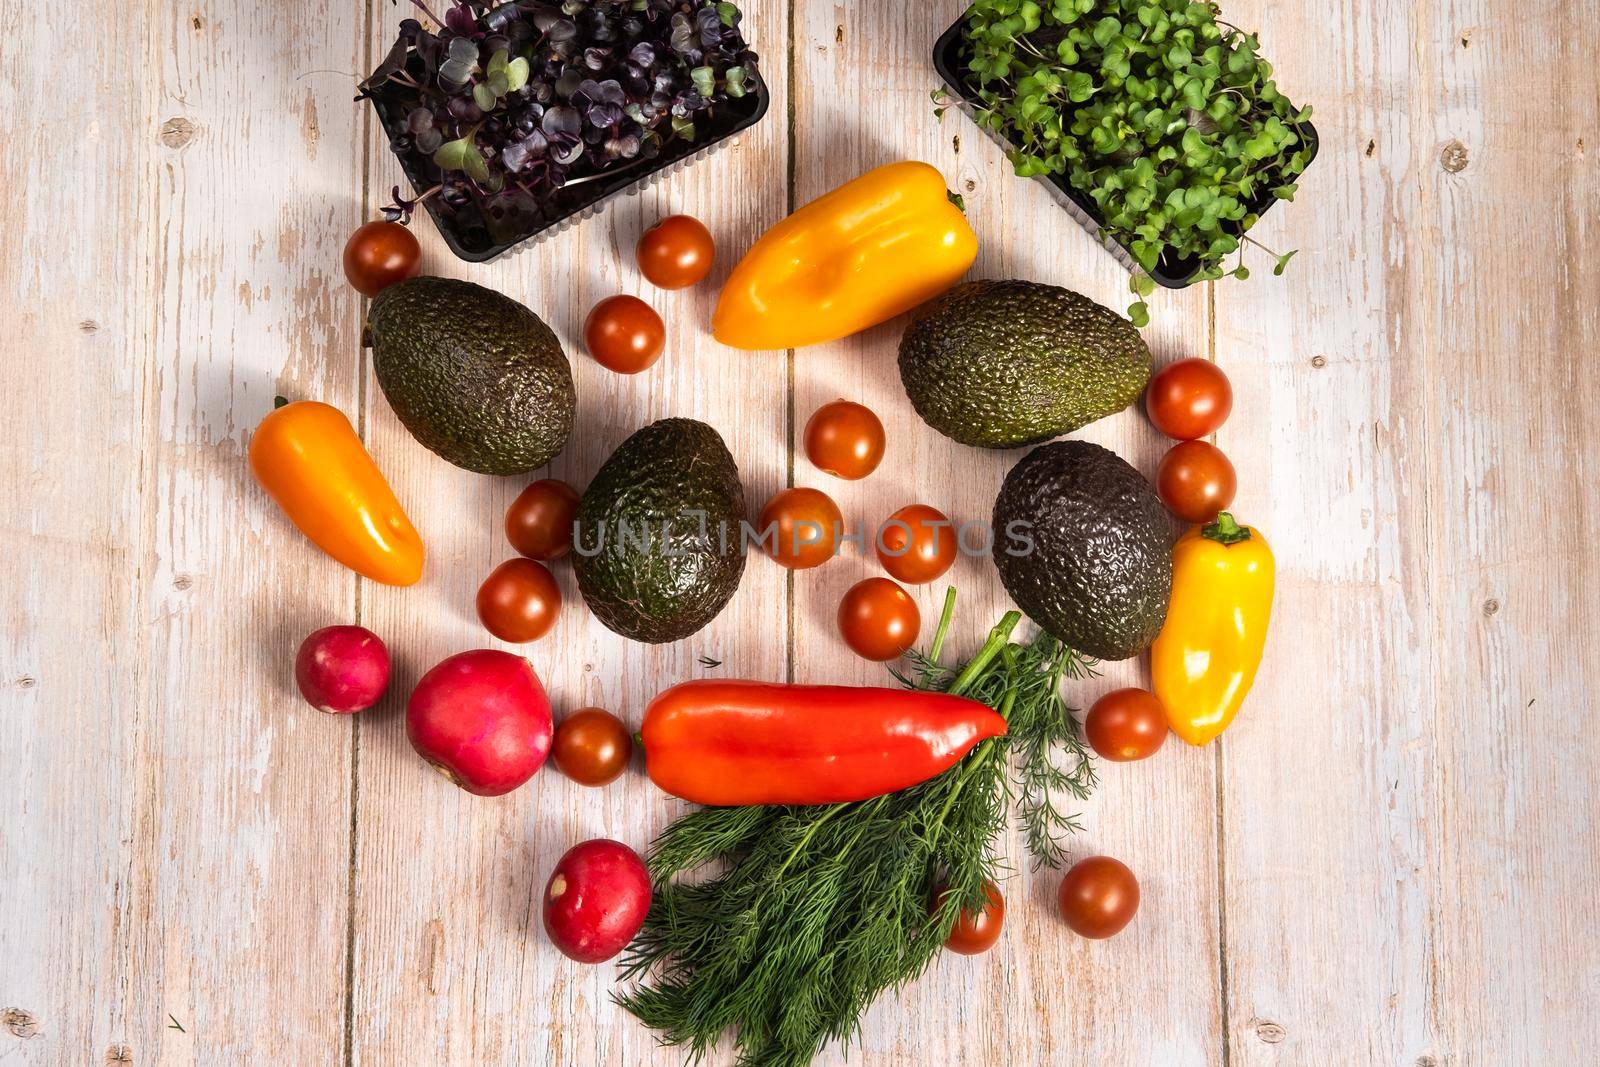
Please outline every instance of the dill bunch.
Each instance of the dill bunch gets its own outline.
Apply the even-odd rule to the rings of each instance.
[[[960,669],[946,668],[940,658],[955,602],[951,589],[930,651],[910,656],[911,671],[896,674],[908,687],[970,696],[996,709],[1009,722],[1007,735],[984,740],[955,767],[915,787],[865,801],[819,806],[757,806],[698,809],[672,823],[653,844],[648,861],[656,892],[645,925],[623,958],[623,978],[639,980],[631,990],[613,995],[618,1003],[698,1061],[728,1029],[734,1030],[739,1067],[804,1067],[826,1043],[854,1038],[864,1009],[880,994],[914,980],[937,955],[961,910],[982,908],[984,880],[998,881],[1005,862],[998,844],[1014,801],[1034,861],[1056,867],[1064,857],[1063,838],[1078,826],[1057,804],[1061,793],[1086,798],[1095,782],[1092,763],[1059,692],[1060,681],[1086,670],[1083,660],[1045,634],[1022,646],[1010,641],[1021,615],[1011,611],[992,629],[980,650]],[[708,879],[680,878],[715,864]]]

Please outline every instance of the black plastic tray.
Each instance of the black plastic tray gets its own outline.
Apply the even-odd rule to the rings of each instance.
[[[1094,201],[1071,186],[1064,176],[1047,174],[1035,178],[1051,189],[1058,203],[1131,273],[1140,269],[1130,249],[1102,231],[1103,219]],[[965,83],[967,52],[961,32],[968,15],[964,13],[940,36],[934,46],[933,61],[935,69],[963,111],[969,115],[978,95]],[[1197,258],[1164,256],[1148,274],[1160,286],[1172,289],[1185,288],[1200,265]],[[1307,166],[1315,159],[1319,144],[1317,132],[1310,122],[1299,122],[1295,128],[1310,150]],[[1261,191],[1246,206],[1260,218],[1278,201],[1267,188]],[[1236,237],[1242,236],[1242,228],[1223,224],[1222,231]],[[1015,147],[995,132],[984,130],[1005,148]]]
[[[705,129],[696,131],[700,139],[689,141],[674,138],[648,165],[623,167],[612,173],[557,190],[546,204],[546,217],[512,240],[480,247],[466,243],[449,216],[440,213],[431,197],[423,202],[447,246],[458,258],[470,262],[487,262],[532,239],[551,236],[597,213],[606,201],[617,195],[634,193],[722,147],[722,142],[754,125],[766,114],[770,103],[769,90],[757,68],[751,93],[718,104]],[[379,91],[369,97],[387,138],[392,142],[406,119]],[[395,153],[407,179],[418,196],[433,184],[409,157]]]

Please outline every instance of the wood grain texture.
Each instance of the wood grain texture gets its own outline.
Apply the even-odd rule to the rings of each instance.
[[[340,1043],[348,849],[349,723],[315,714],[293,695],[288,666],[299,638],[317,625],[350,617],[356,588],[348,573],[309,546],[251,483],[242,458],[248,433],[279,391],[321,397],[354,412],[357,367],[341,358],[357,340],[357,309],[335,285],[341,239],[359,216],[360,160],[343,150],[358,133],[354,114],[326,107],[328,83],[309,72],[354,66],[360,13],[344,5],[285,2],[273,12],[299,32],[262,34],[254,3],[154,3],[8,5],[0,16],[8,144],[1,166],[12,204],[0,235],[0,278],[15,319],[0,337],[0,372],[15,421],[4,437],[4,613],[0,705],[0,1006],[32,1021],[0,1031],[0,1062],[26,1064],[243,1062],[268,1049],[290,1062],[318,1062]],[[61,54],[116,26],[115,43],[63,66]]]
[[[472,613],[477,583],[508,554],[500,516],[527,480],[470,476],[421,449],[394,420],[358,344],[362,307],[337,270],[343,237],[384,200],[399,170],[349,88],[390,40],[400,9],[382,0],[112,4],[50,0],[0,7],[0,126],[8,135],[0,173],[13,205],[0,232],[0,284],[14,321],[0,336],[0,389],[10,400],[0,446],[0,700],[0,1064],[679,1064],[608,999],[612,970],[567,963],[544,942],[536,907],[549,868],[570,843],[602,834],[642,847],[680,809],[636,774],[602,791],[550,774],[498,801],[465,795],[428,771],[404,740],[402,699],[428,665],[490,640]],[[1356,0],[1321,6],[1228,0],[1224,16],[1261,34],[1285,90],[1315,108],[1324,146],[1296,204],[1274,210],[1257,235],[1301,252],[1287,274],[1158,295],[1147,335],[1158,361],[1209,354],[1234,380],[1236,413],[1217,437],[1240,474],[1239,513],[1271,536],[1281,580],[1267,665],[1238,724],[1211,749],[1169,744],[1147,764],[1105,767],[1076,850],[1118,855],[1140,874],[1145,905],[1125,935],[1101,944],[1072,939],[1054,918],[1055,875],[1029,873],[1016,840],[1006,939],[987,957],[948,959],[870,1012],[850,1063],[1406,1065],[1586,1063],[1600,1037],[1600,838],[1592,824],[1600,750],[1584,719],[1600,676],[1593,433],[1600,283],[1594,235],[1600,85],[1584,46],[1594,0],[1531,0],[1512,17],[1488,0]],[[930,44],[963,5],[756,0],[744,6],[774,99],[769,117],[734,146],[516,257],[478,268],[456,264],[421,220],[429,269],[490,284],[534,307],[565,340],[579,387],[579,432],[548,473],[582,486],[625,435],[657,417],[691,414],[719,428],[741,466],[751,515],[786,483],[826,489],[852,522],[872,525],[914,500],[981,521],[1015,453],[954,446],[922,426],[901,391],[893,358],[903,322],[798,353],[736,353],[713,343],[703,325],[733,256],[790,208],[883,161],[926,158],[963,194],[983,249],[973,275],[1052,281],[1122,308],[1126,275],[961,115],[932,116]],[[663,683],[706,673],[815,681],[882,681],[881,669],[848,655],[833,627],[838,596],[876,568],[852,549],[842,561],[792,576],[755,554],[730,609],[692,641],[648,648],[612,636],[584,612],[566,564],[554,568],[570,603],[556,632],[529,650],[559,710],[600,704],[634,724]],[[408,591],[362,583],[309,546],[247,478],[243,448],[275,392],[326,399],[351,413],[430,546],[427,577]],[[358,620],[380,632],[396,657],[391,697],[357,721],[311,714],[294,694],[288,666],[297,640],[319,624]],[[867,482],[844,483],[815,471],[794,446],[811,410],[840,394],[873,406],[888,426],[890,458]],[[576,340],[586,309],[612,292],[641,294],[667,319],[668,355],[646,375],[619,378],[593,364]],[[633,242],[657,216],[681,210],[709,223],[723,255],[709,285],[655,292],[632,269]],[[953,648],[965,651],[1008,605],[988,560],[962,559]],[[1084,432],[1151,474],[1165,445],[1133,411]],[[1146,676],[1130,662],[1070,688],[1074,704]],[[117,25],[118,47],[84,49],[89,25]],[[945,580],[915,591],[930,630]],[[50,112],[33,105],[42,85],[66,97]]]
[[[1600,565],[1590,539],[1596,446],[1580,424],[1600,393],[1584,355],[1594,348],[1600,287],[1591,221],[1600,193],[1592,161],[1600,88],[1568,36],[1597,13],[1586,0],[1524,4],[1512,20],[1494,3],[1283,5],[1237,0],[1229,10],[1243,25],[1258,26],[1290,98],[1315,105],[1324,147],[1295,204],[1261,226],[1264,242],[1304,249],[1283,279],[1217,286],[1217,357],[1239,388],[1234,417],[1218,436],[1240,470],[1240,511],[1271,533],[1280,563],[1280,592],[1269,659],[1246,714],[1223,741],[1229,1016],[1233,1063],[1557,1063],[1592,1057],[1600,982],[1594,933],[1600,841],[1590,818],[1599,745],[1583,720],[1600,652],[1580,605],[1594,603]]]
[[[632,197],[612,201],[598,216],[508,258],[476,268],[454,262],[422,221],[428,269],[483,282],[526,302],[558,332],[571,360],[579,399],[575,434],[548,472],[502,480],[465,473],[420,448],[399,425],[374,382],[367,388],[369,438],[430,546],[428,573],[415,589],[364,589],[362,617],[396,648],[399,668],[390,700],[361,721],[353,1010],[355,1062],[666,1064],[679,1059],[608,1000],[615,969],[574,965],[552,950],[540,926],[539,903],[549,873],[564,850],[589,837],[613,837],[641,850],[681,807],[636,773],[601,791],[578,786],[550,769],[525,788],[498,800],[470,796],[428,771],[405,741],[401,699],[421,672],[449,654],[475,647],[502,647],[479,624],[472,606],[477,586],[495,565],[512,555],[502,525],[505,508],[535,476],[556,476],[582,488],[622,439],[658,417],[697,417],[720,430],[735,458],[753,509],[782,482],[787,461],[786,366],[782,353],[736,353],[713,342],[708,331],[712,303],[733,256],[787,211],[786,16],[782,2],[743,4],[753,47],[762,55],[773,98],[768,117],[717,153]],[[636,729],[647,701],[667,683],[708,673],[697,657],[720,659],[719,676],[782,679],[786,671],[783,623],[789,611],[785,577],[770,561],[751,557],[738,593],[716,621],[688,640],[660,647],[637,644],[612,635],[583,607],[567,560],[552,565],[568,605],[553,633],[525,650],[548,687],[558,716],[588,705],[606,707]],[[669,341],[661,362],[638,376],[619,376],[594,363],[581,346],[581,321],[593,303],[621,291],[643,297],[663,316]],[[652,288],[637,271],[633,251],[640,234],[660,216],[691,213],[709,225],[724,252],[708,283],[673,293]],[[400,173],[376,131],[368,140],[375,208]],[[375,48],[386,49],[393,32],[393,9],[379,0],[373,3]]]
[[[1221,1047],[1212,758],[1173,743],[1155,760],[1132,766],[1102,766],[1102,785],[1083,811],[1087,830],[1073,845],[1074,856],[1110,853],[1129,863],[1144,880],[1142,914],[1123,936],[1098,944],[1072,936],[1056,918],[1056,873],[1033,871],[1019,840],[1012,840],[1006,935],[997,949],[976,958],[945,956],[900,996],[885,996],[869,1015],[860,1062],[1101,1062],[1220,1063]],[[1127,306],[1127,274],[1056,206],[1040,184],[1015,178],[999,147],[954,109],[940,123],[928,94],[939,84],[929,62],[935,37],[965,9],[959,0],[932,5],[913,17],[896,5],[848,5],[809,1],[796,4],[796,142],[795,199],[801,204],[874,166],[906,157],[933,161],[963,198],[981,247],[972,278],[1026,278],[1072,288],[1116,308]],[[1003,476],[1027,450],[989,451],[958,445],[922,424],[901,387],[896,360],[903,319],[842,341],[795,353],[796,433],[814,409],[840,395],[870,405],[885,422],[889,451],[878,473],[858,483],[843,482],[813,469],[802,452],[795,460],[795,483],[824,489],[837,499],[847,520],[875,529],[903,504],[930,503],[958,522],[988,522]],[[795,577],[796,680],[883,684],[884,668],[853,657],[838,635],[833,617],[840,598],[853,582],[880,572],[877,561],[851,551],[843,559]],[[915,589],[929,637],[948,584],[959,590],[951,648],[970,651],[1010,604],[989,558],[963,554],[946,578]],[[1147,339],[1162,360],[1204,351],[1208,310],[1203,289],[1168,298]],[[1145,420],[1130,412],[1088,427],[1081,436],[1105,445],[1152,475],[1162,447]],[[1102,692],[1146,678],[1142,661],[1102,665],[1100,678],[1068,686],[1069,700],[1084,709]],[[1136,1002],[1165,1025],[1150,1028],[1129,1015],[1095,1009],[1107,995]]]

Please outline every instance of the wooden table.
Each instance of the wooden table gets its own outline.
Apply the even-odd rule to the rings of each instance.
[[[677,1064],[608,999],[612,969],[569,964],[545,940],[532,907],[556,857],[576,840],[608,834],[643,847],[677,810],[638,773],[604,791],[579,788],[552,771],[499,801],[470,797],[428,771],[405,743],[400,707],[418,673],[448,653],[491,643],[472,614],[475,586],[507,554],[499,517],[526,480],[470,476],[416,445],[389,412],[359,344],[364,307],[338,268],[344,237],[382,203],[400,174],[352,86],[386,46],[402,10],[379,0],[45,0],[0,10],[3,350],[0,553],[0,1064]],[[982,958],[942,958],[922,980],[869,1012],[857,1064],[1536,1064],[1591,1061],[1600,1032],[1596,698],[1600,669],[1596,411],[1600,95],[1587,41],[1594,0],[1294,3],[1229,0],[1226,16],[1261,33],[1287,93],[1315,107],[1324,146],[1295,203],[1272,212],[1257,236],[1302,251],[1287,273],[1160,294],[1147,336],[1160,359],[1203,354],[1227,368],[1238,402],[1218,440],[1240,473],[1239,512],[1270,533],[1282,570],[1268,661],[1244,714],[1222,742],[1104,771],[1076,849],[1122,857],[1142,878],[1145,905],[1125,935],[1097,944],[1069,935],[1052,912],[1057,875],[1016,874],[1003,945]],[[788,483],[825,487],[857,522],[916,500],[981,519],[1015,454],[964,449],[923,428],[901,392],[893,360],[899,324],[796,354],[731,352],[706,333],[715,284],[668,295],[645,286],[630,256],[640,229],[669,211],[706,219],[729,261],[774,219],[871,165],[909,156],[935,162],[965,199],[984,246],[974,275],[1058,282],[1122,308],[1127,277],[958,113],[934,119],[929,45],[962,4],[752,0],[746,17],[775,98],[769,117],[725,152],[516,257],[478,268],[454,262],[423,220],[428,268],[501,288],[539,311],[567,341],[579,388],[579,429],[549,473],[582,486],[618,441],[652,418],[687,414],[719,427],[739,461],[752,508]],[[720,675],[867,683],[884,674],[845,652],[830,622],[841,591],[874,568],[856,554],[795,576],[756,556],[731,607],[693,640],[658,648],[626,643],[591,620],[563,566],[568,605],[556,633],[529,650],[561,710],[598,703],[636,723],[650,694],[721,659]],[[428,576],[408,591],[361,582],[306,544],[248,478],[244,447],[275,393],[324,399],[351,413],[429,543]],[[309,630],[360,621],[389,642],[398,674],[384,704],[354,719],[315,714],[292,691],[290,657]],[[869,403],[888,423],[891,458],[872,480],[847,485],[813,471],[794,443],[810,411],[838,395]],[[668,319],[669,355],[637,379],[604,372],[574,340],[587,307],[616,291],[645,294]],[[961,561],[957,642],[968,646],[1006,605],[988,561]],[[1132,411],[1084,432],[1152,472],[1164,445]],[[1122,663],[1070,692],[1079,705],[1143,672]],[[943,584],[916,592],[931,617]]]

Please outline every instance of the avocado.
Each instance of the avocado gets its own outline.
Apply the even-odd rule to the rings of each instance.
[[[451,463],[475,472],[498,475],[518,474],[544,466],[562,450],[569,436],[576,404],[570,365],[554,332],[531,310],[501,293],[461,280],[419,276],[384,289],[373,301],[366,324],[377,380],[396,415],[419,442]]]
[[[960,285],[925,306],[904,333],[898,354],[903,387],[920,417],[935,430],[960,443],[987,448],[1010,448],[1039,443],[1075,430],[1127,407],[1143,391],[1151,373],[1151,353],[1129,321],[1080,294],[1056,286],[1016,280],[972,282]]]
[[[1153,643],[1165,620],[1173,578],[1168,514],[1145,478],[1112,451],[1089,442],[1072,440],[1044,445],[1028,453],[1006,476],[994,507],[995,560],[1004,588],[1026,615],[1064,644],[1104,661],[1131,658]]]
[[[575,519],[573,565],[581,593],[593,613],[612,631],[639,642],[662,643],[682,639],[698,631],[716,616],[736,592],[746,563],[740,524],[745,520],[745,499],[736,464],[718,432],[704,422],[671,417],[651,424],[630,435],[606,460],[582,496]]]

